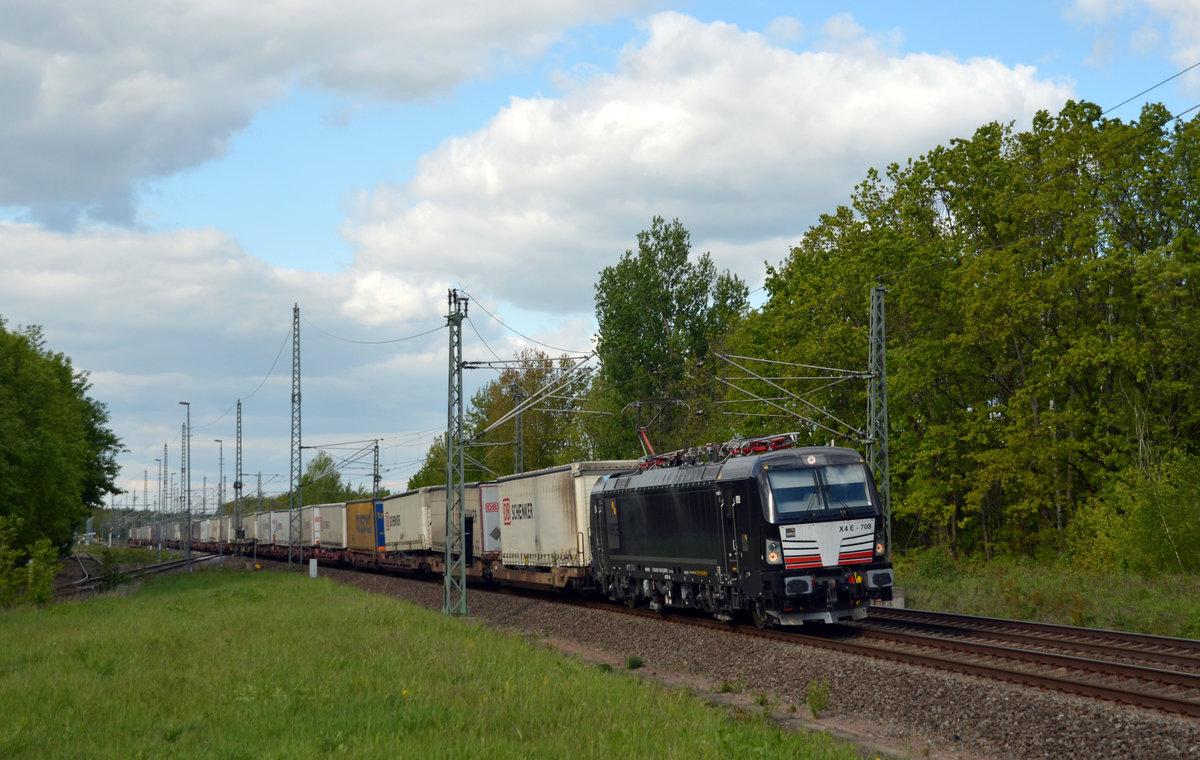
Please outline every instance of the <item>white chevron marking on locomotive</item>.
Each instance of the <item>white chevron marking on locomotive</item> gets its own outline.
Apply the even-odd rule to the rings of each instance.
[[[815,523],[783,526],[781,532],[785,559],[805,558],[820,555],[822,566],[834,566],[839,564],[839,557],[842,552],[864,550],[870,547],[874,538],[874,524],[872,520],[852,520],[826,523]]]

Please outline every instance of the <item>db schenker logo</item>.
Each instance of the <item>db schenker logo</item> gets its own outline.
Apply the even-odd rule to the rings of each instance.
[[[505,497],[502,501],[503,521],[505,525],[512,525],[513,520],[529,519],[533,519],[533,503],[526,503],[512,504],[509,498]]]

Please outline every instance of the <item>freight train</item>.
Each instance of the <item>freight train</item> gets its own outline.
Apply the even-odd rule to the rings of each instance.
[[[578,462],[465,486],[467,574],[480,582],[598,594],[626,604],[703,610],[724,621],[745,614],[759,626],[862,619],[871,601],[890,601],[893,581],[880,502],[869,468],[857,452],[842,447],[796,447],[796,434],[738,440],[633,460]],[[194,520],[190,527],[192,548],[201,551],[236,551],[283,559],[298,548],[301,558],[394,572],[437,573],[444,572],[446,489],[442,486],[416,489],[382,499],[306,506],[300,510],[299,542],[292,548],[289,511],[262,512],[243,518],[243,536],[231,541],[231,517]],[[189,527],[179,523],[135,528],[133,543],[183,546]]]

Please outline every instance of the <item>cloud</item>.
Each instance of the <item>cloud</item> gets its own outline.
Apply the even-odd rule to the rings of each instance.
[[[1071,95],[1069,88],[1040,79],[1031,66],[1008,67],[992,59],[955,60],[931,55],[888,53],[885,40],[865,31],[846,15],[825,27],[832,36],[815,51],[798,52],[773,46],[765,37],[724,23],[705,24],[681,14],[665,13],[649,18],[645,43],[625,48],[617,72],[564,81],[561,97],[515,98],[479,131],[447,140],[421,160],[416,177],[405,186],[383,185],[361,196],[343,232],[356,247],[359,278],[382,270],[418,283],[450,275],[473,280],[492,302],[503,299],[527,310],[590,312],[595,275],[635,244],[636,231],[648,228],[652,216],[678,217],[699,242],[730,250],[762,240],[799,239],[809,224],[844,201],[868,168],[912,157],[992,120],[1027,120],[1037,109],[1055,109]],[[748,281],[761,281],[762,259],[724,260]]]
[[[1063,12],[1067,18],[1102,27],[1106,39],[1124,38],[1131,50],[1140,53],[1155,51],[1165,41],[1170,51],[1170,57],[1182,70],[1200,61],[1200,5],[1193,0],[1077,0]],[[1200,93],[1200,72],[1193,70],[1181,80],[1192,93]],[[1095,65],[1103,62],[1116,45],[1108,42],[1106,48],[1098,51],[1087,61]]]
[[[232,237],[213,229],[151,234],[119,229],[86,228],[67,235],[28,224],[0,223],[0,263],[5,271],[0,296],[10,320],[26,314],[28,321],[45,323],[48,337],[72,340],[105,357],[103,364],[118,367],[124,362],[143,358],[147,348],[160,353],[156,366],[176,366],[188,353],[191,342],[212,339],[232,343],[261,336],[263,323],[277,322],[283,331],[293,301],[324,302],[335,292],[346,290],[337,277],[271,268],[246,254]],[[159,345],[145,346],[135,336],[165,325],[174,333],[174,344],[168,334]],[[194,368],[202,373],[229,364],[219,357],[207,357]]]
[[[765,37],[775,44],[784,45],[804,39],[806,32],[802,23],[793,17],[784,16],[775,19],[770,23],[764,33]]]
[[[225,0],[117,0],[101,3],[47,3],[40,0],[6,1],[0,33],[0,162],[0,205],[28,208],[36,220],[67,229],[81,218],[126,224],[133,222],[139,183],[172,174],[222,155],[232,136],[250,123],[259,108],[293,84],[393,101],[419,100],[443,92],[509,61],[523,61],[544,51],[565,27],[616,14],[641,4],[636,0],[618,2],[533,0],[434,4],[423,2],[281,0],[271,3],[242,3]]]
[[[352,282],[352,290],[342,305],[341,312],[361,324],[373,327],[424,318],[438,313],[447,291],[445,282],[433,282],[418,284],[404,278],[392,276],[381,272],[367,272],[355,277]]]
[[[903,36],[899,29],[884,33],[870,33],[856,22],[850,13],[841,13],[830,18],[822,28],[823,38],[819,43],[821,49],[861,58],[875,58],[885,54],[895,54],[903,40]]]
[[[176,469],[184,400],[189,400],[195,432],[196,477],[215,482],[216,437],[226,441],[227,473],[235,434],[235,401],[244,401],[247,472],[286,473],[289,451],[293,304],[300,304],[304,445],[372,437],[391,438],[444,427],[446,404],[446,281],[417,290],[389,278],[317,273],[271,267],[252,257],[228,234],[212,229],[149,234],[133,230],[85,227],[66,235],[29,224],[0,222],[0,314],[9,330],[41,325],[47,349],[67,355],[76,369],[89,373],[90,395],[109,407],[111,428],[130,450],[129,459],[137,464],[120,485],[140,491],[143,469],[153,470],[165,441]],[[474,308],[465,336],[475,359],[491,358],[479,346],[484,341],[506,359],[524,342]],[[530,337],[560,340],[569,347],[591,330],[590,322],[567,321],[549,329],[529,329]],[[384,448],[407,462],[414,452],[391,440]],[[491,377],[477,373],[466,378],[469,393]],[[286,489],[287,475],[269,480],[268,493]],[[394,488],[415,466],[386,480]],[[383,310],[365,311],[366,305],[382,303]]]

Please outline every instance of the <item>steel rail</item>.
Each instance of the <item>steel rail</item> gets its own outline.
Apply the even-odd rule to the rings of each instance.
[[[1200,641],[1100,629],[1092,629],[1033,622],[930,612],[919,610],[895,610],[887,608],[872,608],[869,619],[852,624],[860,630],[891,630],[911,626],[935,635],[965,638],[982,638],[1015,644],[1057,648],[1069,652],[1109,658],[1114,662],[1128,660],[1154,667],[1177,669],[1182,672],[1200,673]]]
[[[972,626],[989,629],[1002,628],[1038,633],[1047,638],[1054,636],[1086,638],[1129,645],[1142,648],[1169,648],[1193,654],[1200,659],[1200,640],[1162,636],[1107,629],[1090,628],[1047,623],[929,611],[914,609],[873,606],[870,610],[870,619],[885,620],[907,620],[923,623],[941,623],[964,628]]]
[[[150,575],[159,574],[186,567],[189,560],[185,557],[154,564],[139,568],[135,568],[121,575],[122,582],[140,578]],[[55,598],[60,599],[69,598],[98,590],[104,580],[101,576],[94,576],[89,576],[66,585],[55,588],[54,593]],[[202,555],[193,557],[191,561],[194,564],[214,559],[218,555]]]
[[[1120,703],[1200,718],[1200,701],[1169,695],[1156,694],[1057,675],[1043,673],[884,646],[871,642],[872,636],[862,636],[860,632],[852,637],[831,638],[828,631],[822,635],[768,628],[760,629],[749,625],[723,622],[713,619],[638,608],[631,609],[598,602],[574,602],[579,604],[622,614],[652,618],[793,644],[801,644],[844,653],[909,664]],[[943,639],[908,636],[925,648],[957,649],[955,645],[989,650],[968,652],[972,656],[1019,660],[1026,659],[1022,650],[986,645],[968,645]],[[1068,658],[1098,666],[1103,664],[1081,658],[1030,652],[1028,660],[1043,656],[1056,658],[1058,667],[1080,668],[1068,664]],[[1200,678],[1190,676],[1194,681],[1193,688],[1200,687]],[[1142,671],[1170,673],[1143,667]],[[1173,674],[1186,677],[1190,674]]]

